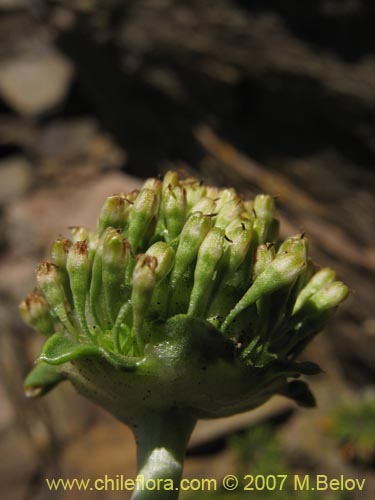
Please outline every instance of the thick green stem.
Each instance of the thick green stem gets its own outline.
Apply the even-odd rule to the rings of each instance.
[[[133,493],[132,500],[176,500],[179,495],[179,485],[182,475],[183,463],[187,445],[192,431],[197,420],[187,412],[174,410],[164,413],[150,413],[137,420],[137,427],[133,428],[137,443],[138,451],[138,465],[137,488]]]

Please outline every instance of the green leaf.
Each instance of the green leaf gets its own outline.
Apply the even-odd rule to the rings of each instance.
[[[324,372],[319,365],[313,362],[307,361],[304,362],[294,363],[291,364],[291,368],[296,370],[302,374],[307,375],[315,375],[319,374],[324,373]]]
[[[241,312],[249,307],[262,297],[275,292],[287,286],[292,285],[297,278],[306,267],[306,262],[304,258],[297,254],[287,254],[276,257],[266,268],[262,273],[258,275],[250,287],[240,300],[230,312],[222,325],[221,330],[224,332],[237,316]]]
[[[310,408],[316,406],[316,400],[309,387],[304,381],[296,380],[292,380],[294,381],[289,382],[287,386],[283,395],[292,399],[300,406]]]
[[[286,373],[290,371],[305,375],[315,375],[323,373],[323,371],[318,364],[309,361],[301,362],[292,362],[286,361],[284,362],[280,360],[276,365],[277,369],[280,369],[286,372]]]
[[[83,358],[94,357],[101,357],[105,359],[111,364],[117,368],[126,370],[127,371],[132,371],[136,369],[140,361],[140,358],[130,358],[106,350],[101,347],[91,344],[77,343],[71,339],[59,333],[57,333],[50,337],[44,345],[41,353],[39,359],[51,365],[57,365]]]
[[[56,333],[46,341],[43,347],[39,358],[40,360],[52,365],[58,365],[81,358],[85,357],[100,356],[100,351],[97,346],[88,344],[80,344],[75,342],[69,338],[59,333]]]
[[[45,363],[41,362],[32,369],[27,376],[24,383],[24,391],[27,397],[33,397],[33,398],[42,396],[48,392],[65,379],[65,377],[61,374],[56,366],[52,366]]]

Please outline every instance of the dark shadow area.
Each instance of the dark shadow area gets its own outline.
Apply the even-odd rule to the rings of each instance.
[[[7,143],[5,144],[0,144],[0,159],[22,153],[22,149],[17,145],[11,143]]]
[[[247,426],[228,433],[220,435],[201,444],[190,447],[187,452],[187,457],[204,456],[211,456],[223,451],[228,445],[228,439],[230,439],[234,436],[242,437],[249,432],[249,427]],[[285,425],[295,412],[293,408],[279,413],[267,419],[262,423],[265,425],[276,428]]]
[[[372,0],[353,1],[345,0],[316,0],[312,2],[302,2],[298,0],[270,0],[266,2],[259,0],[250,1],[246,0],[236,0],[237,4],[243,9],[252,13],[261,14],[268,12],[273,12],[280,15],[288,29],[298,37],[313,45],[318,49],[331,50],[336,52],[338,56],[349,61],[353,62],[373,53],[374,41],[373,31],[374,25],[374,4]]]
[[[139,176],[157,175],[156,165],[167,158],[172,161],[182,158],[192,164],[197,163],[200,149],[192,134],[192,126],[199,117],[190,106],[174,100],[151,85],[136,77],[126,77],[119,67],[121,55],[116,46],[111,43],[96,45],[90,38],[82,22],[77,24],[77,28],[61,34],[57,42],[58,47],[74,62],[77,72],[76,82],[72,96],[80,106],[82,102],[86,102],[105,128],[112,134],[118,144],[128,152],[128,171]],[[72,112],[72,103],[67,99],[66,104],[68,112]],[[82,98],[78,99],[78,92]]]
[[[313,154],[324,148],[336,148],[351,161],[370,166],[373,162],[372,153],[360,134],[363,128],[372,128],[374,124],[374,113],[359,101],[335,94],[326,89],[320,82],[306,76],[277,72],[267,72],[259,78],[243,78],[236,89],[236,99],[237,107],[236,114],[231,120],[235,127],[228,121],[224,121],[223,132],[239,144],[250,154],[263,161],[275,155],[285,155],[298,156]]]
[[[147,54],[138,70],[130,75],[125,74],[120,65],[123,54],[113,42],[97,44],[92,38],[83,18],[72,30],[61,32],[56,44],[74,63],[76,70],[76,79],[65,102],[64,115],[78,114],[83,111],[94,113],[120,146],[128,152],[127,172],[143,176],[157,173],[157,165],[165,161],[184,161],[192,165],[197,165],[202,156],[202,151],[193,134],[194,126],[203,121],[208,121],[240,148],[262,162],[273,156],[314,154],[325,148],[336,148],[351,161],[367,166],[372,165],[372,152],[360,133],[364,129],[373,127],[374,115],[361,101],[331,92],[321,82],[307,76],[267,70],[261,75],[243,75],[237,84],[224,83],[198,71],[188,56],[180,57],[176,54],[157,52]],[[169,95],[147,81],[145,74],[149,68],[161,68],[169,71],[184,90],[184,97]],[[156,167],[152,172],[150,164]]]

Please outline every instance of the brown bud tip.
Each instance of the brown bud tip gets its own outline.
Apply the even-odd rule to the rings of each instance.
[[[48,304],[43,295],[36,291],[35,291],[31,293],[26,296],[25,301],[27,308],[31,311],[32,307],[39,306],[49,308]]]
[[[30,323],[49,311],[49,306],[45,298],[37,290],[27,295],[27,296],[21,303],[19,307],[20,312],[22,316],[27,323]]]
[[[136,267],[143,267],[147,266],[148,267],[153,271],[155,271],[158,262],[156,257],[147,255],[145,254],[140,254],[136,256],[138,262],[138,266]]]
[[[54,275],[57,271],[57,266],[47,261],[43,261],[38,264],[38,265],[36,269],[37,276],[38,276],[42,277],[51,275],[50,276]]]
[[[73,249],[77,255],[84,256],[86,256],[88,252],[88,244],[86,240],[84,241],[78,241],[74,243],[73,248]]]
[[[71,240],[67,239],[60,238],[56,240],[53,245],[56,245],[60,249],[66,254],[67,254],[72,244]]]

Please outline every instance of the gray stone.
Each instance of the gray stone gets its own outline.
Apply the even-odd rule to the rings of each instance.
[[[16,155],[0,161],[0,204],[4,204],[23,195],[31,186],[33,182],[33,178],[32,165],[27,160],[27,159],[20,155]]]
[[[62,163],[74,161],[78,158],[82,157],[88,149],[90,144],[94,139],[98,131],[98,125],[93,119],[87,118],[80,118],[80,119],[57,121],[50,124],[41,132],[38,142],[38,146],[41,154],[49,160]]]
[[[5,59],[0,62],[0,93],[5,101],[15,110],[21,114],[27,116],[32,116],[40,114],[50,109],[59,104],[65,95],[72,78],[73,71],[72,66],[68,60],[55,50],[49,48],[41,52],[37,51],[25,54],[22,53],[10,59]]]
[[[113,172],[88,181],[77,182],[73,185],[65,185],[48,188],[44,187],[35,190],[26,197],[16,203],[9,204],[6,208],[4,216],[7,227],[12,229],[8,233],[8,242],[12,258],[21,263],[22,258],[40,253],[47,255],[52,242],[59,236],[70,237],[69,226],[84,226],[95,230],[98,213],[107,196],[115,193],[132,191],[140,186],[139,180],[133,177]]]

